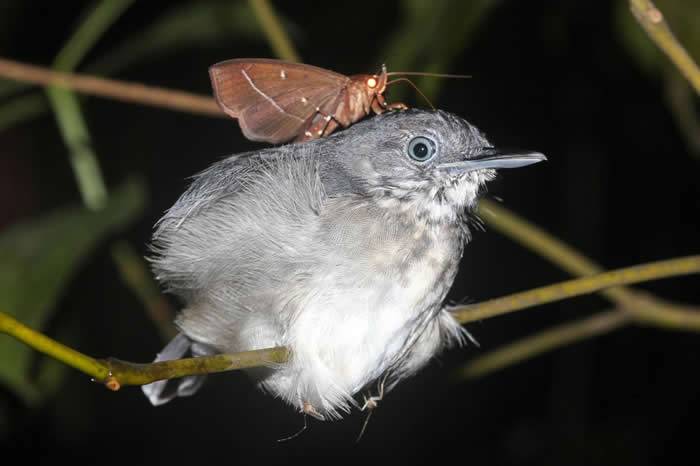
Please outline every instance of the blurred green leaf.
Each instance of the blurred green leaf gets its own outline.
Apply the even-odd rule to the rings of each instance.
[[[41,329],[45,326],[62,291],[81,264],[95,248],[101,239],[121,229],[138,217],[144,208],[146,197],[145,189],[142,183],[131,181],[113,193],[106,207],[99,211],[91,211],[84,207],[62,208],[37,219],[13,226],[0,234],[0,308],[32,328]],[[0,383],[8,386],[28,403],[39,402],[43,393],[27,374],[34,356],[33,350],[5,335],[0,335]]]
[[[617,15],[618,30],[621,36],[622,41],[630,53],[647,72],[656,75],[663,73],[665,68],[670,65],[669,59],[664,54],[648,36],[644,30],[631,13],[627,1],[618,2]],[[696,62],[700,59],[700,2],[680,0],[655,0],[654,4],[661,11],[677,39]]]
[[[38,92],[25,96],[17,97],[11,100],[0,107],[0,132],[4,129],[44,114],[48,109],[45,96]]]
[[[228,40],[243,38],[262,39],[262,33],[247,3],[243,2],[226,3],[195,1],[174,7],[166,12],[145,30],[134,34],[113,50],[84,68],[87,73],[109,76],[135,64],[143,62],[155,56],[164,56],[176,53],[187,47],[208,46]],[[17,97],[0,107],[0,131],[45,113],[49,108],[43,96],[38,91],[27,95]],[[0,97],[10,95],[30,87],[24,83],[14,84],[0,83]]]
[[[453,70],[449,67],[459,53],[467,47],[478,31],[479,26],[483,23],[484,17],[497,2],[493,0],[477,0],[469,1],[445,0],[434,2],[429,2],[422,0],[402,0],[401,5],[404,12],[398,28],[379,57],[386,61],[390,71],[414,71],[438,73],[469,73],[469,70]],[[431,100],[438,96],[441,79],[424,77],[413,81]],[[392,90],[393,98],[400,100],[408,88]]]
[[[30,84],[22,83],[14,81],[6,80],[0,80],[0,99],[11,96],[17,94],[31,86]]]

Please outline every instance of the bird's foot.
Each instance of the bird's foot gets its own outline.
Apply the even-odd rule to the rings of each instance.
[[[316,409],[310,402],[304,401],[303,404],[302,411],[305,415],[309,415],[315,418],[320,420],[324,420],[324,416],[317,411]]]

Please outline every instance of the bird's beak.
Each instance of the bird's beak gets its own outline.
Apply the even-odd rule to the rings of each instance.
[[[461,161],[443,164],[439,165],[440,168],[450,172],[465,172],[483,169],[491,169],[514,168],[521,167],[541,162],[547,160],[546,156],[542,153],[527,151],[513,151],[501,150],[494,148],[487,148],[475,157]]]

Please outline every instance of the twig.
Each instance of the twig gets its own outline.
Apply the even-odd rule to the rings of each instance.
[[[109,98],[125,102],[135,103],[185,112],[220,117],[226,117],[212,98],[179,91],[144,85],[78,74],[53,71],[44,67],[29,65],[6,59],[0,58],[0,77],[42,85],[59,87],[97,96]]]
[[[690,306],[668,302],[650,294],[642,292],[638,292],[633,303],[619,308],[619,311],[629,314],[636,324],[640,325],[664,328],[671,330],[690,331],[700,332],[700,307],[694,306]]]
[[[289,39],[281,24],[279,19],[268,0],[249,0],[250,5],[258,19],[263,30],[267,37],[276,56],[282,59],[294,62],[301,62],[301,58],[295,49],[293,43]]]
[[[620,313],[620,317],[615,326],[596,326],[594,321],[590,322],[586,320],[544,330],[538,333],[511,343],[468,362],[460,372],[475,377],[485,375],[490,372],[555,349],[569,343],[585,338],[586,333],[595,327],[597,335],[614,330],[631,322],[641,325],[652,325],[665,328],[686,330],[698,328],[698,313],[695,309],[666,302],[654,296],[624,287],[615,287],[599,291],[617,305],[612,312]],[[490,200],[482,200],[480,204],[479,215],[491,227],[574,275],[586,276],[603,272],[602,267],[584,256],[570,246]]]
[[[662,12],[655,6],[651,0],[629,0],[630,10],[640,24],[650,37],[675,65],[691,84],[694,88],[696,93],[700,94],[700,70],[692,58],[678,41],[665,20]]]
[[[700,272],[700,255],[649,263],[606,272],[597,275],[567,281],[534,289],[487,301],[474,305],[459,306],[452,309],[453,314],[460,323],[466,323],[494,317],[519,310],[542,304],[591,293],[610,287]],[[684,321],[689,330],[700,331],[700,313],[691,313],[687,316],[684,312]],[[677,321],[677,317],[671,320]]]
[[[265,365],[272,365],[285,362],[288,357],[287,350],[281,347],[199,358],[190,358],[151,364],[140,364],[111,359],[100,360],[87,356],[27,327],[3,312],[0,312],[0,333],[5,333],[12,336],[35,349],[90,376],[96,381],[103,383],[111,390],[117,390],[124,385],[143,385],[158,380],[241,369]]]
[[[700,308],[666,303],[653,296],[636,292],[637,304],[626,308],[617,308],[580,320],[553,327],[503,346],[473,359],[457,372],[457,376],[463,378],[477,378],[561,347],[592,337],[599,336],[618,329],[630,323],[686,331],[700,331]]]
[[[28,328],[7,315],[0,312],[0,333],[5,333],[48,355],[84,372],[107,385],[111,389],[117,389],[122,385],[137,385],[159,380],[212,372],[217,372],[283,363],[288,360],[289,354],[287,348],[278,347],[240,353],[188,359],[151,364],[137,364],[114,360],[97,360],[84,355],[54,341],[43,335]],[[458,308],[455,317],[462,323],[489,318],[566,298],[596,291],[605,287],[634,283],[668,277],[700,272],[700,256],[691,256],[640,265],[608,272],[595,276],[572,280],[521,293],[514,294],[475,305]],[[684,327],[700,330],[700,312],[692,316],[685,315]]]
[[[9,335],[35,349],[84,373],[102,380],[108,375],[101,372],[103,365],[98,361],[58,342],[24,325],[7,314],[0,312],[0,333],[4,333]]]
[[[597,274],[605,271],[602,267],[560,240],[533,224],[494,202],[484,198],[480,202],[478,214],[488,225],[516,242],[538,254],[574,276],[587,276]],[[621,287],[616,287],[601,291],[602,294],[618,305],[625,305],[634,302],[634,291]]]
[[[630,316],[617,310],[611,310],[580,320],[553,327],[531,337],[527,337],[487,353],[468,362],[456,375],[461,378],[477,378],[560,347],[610,332],[623,326],[630,321]]]

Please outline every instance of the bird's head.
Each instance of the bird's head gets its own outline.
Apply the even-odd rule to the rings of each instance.
[[[495,177],[495,169],[520,167],[546,160],[544,155],[536,152],[504,151],[494,148],[480,131],[464,119],[443,111],[412,110],[389,112],[359,123],[329,138],[319,141],[322,179],[330,195],[353,195],[364,196],[389,209],[415,214],[430,221],[439,223],[456,221],[466,209],[473,208],[483,185]]]

